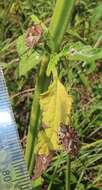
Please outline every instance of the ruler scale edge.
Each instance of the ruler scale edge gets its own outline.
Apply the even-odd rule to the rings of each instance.
[[[5,190],[32,190],[31,184],[30,182],[30,178],[27,171],[26,162],[25,164],[22,148],[20,142],[19,137],[14,118],[12,109],[10,103],[8,92],[2,69],[0,66],[0,189]]]

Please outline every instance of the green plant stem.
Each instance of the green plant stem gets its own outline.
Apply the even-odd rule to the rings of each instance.
[[[70,156],[68,154],[67,158],[66,171],[66,188],[64,189],[69,190],[70,190],[70,173],[71,165]]]
[[[47,190],[51,190],[52,185],[54,180],[55,175],[57,171],[58,166],[57,164],[54,170],[53,174],[51,178],[50,183],[47,189]]]
[[[85,172],[85,169],[83,170],[82,171],[79,178],[75,188],[75,190],[78,190],[78,188],[82,179],[83,176]]]
[[[51,190],[51,189],[55,176],[56,173],[59,165],[62,158],[62,151],[60,155],[58,155],[57,162],[52,175],[51,178],[50,182],[48,186],[47,190]]]
[[[32,167],[34,160],[34,147],[37,134],[38,128],[39,128],[40,120],[40,113],[39,98],[40,94],[47,88],[49,79],[46,76],[45,78],[46,74],[46,69],[48,61],[48,57],[44,55],[42,59],[40,71],[39,75],[36,82],[35,90],[32,106],[30,121],[29,129],[28,133],[26,149],[25,155],[25,159],[27,163],[27,167],[29,171],[30,176],[32,172],[32,170],[33,167]]]
[[[74,5],[75,4],[75,0],[57,0],[53,16],[52,17],[51,23],[49,29],[50,35],[52,39],[53,43],[54,44],[50,44],[52,45],[52,50],[54,51],[58,51],[60,47],[61,42],[62,42],[65,31],[71,19],[71,16]]]

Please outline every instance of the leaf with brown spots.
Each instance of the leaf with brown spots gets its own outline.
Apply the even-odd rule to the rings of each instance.
[[[39,42],[42,36],[43,32],[42,26],[39,24],[38,25],[34,25],[28,28],[25,34],[25,42],[27,47],[31,48],[37,45]]]
[[[35,179],[42,175],[43,173],[47,168],[51,162],[53,157],[53,153],[51,152],[52,153],[48,153],[50,154],[46,156],[45,154],[41,154],[36,156],[36,159],[35,166],[33,179]]]

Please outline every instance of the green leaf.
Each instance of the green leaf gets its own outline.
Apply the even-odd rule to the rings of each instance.
[[[69,47],[70,46],[65,46],[61,52],[59,53],[60,57],[63,56],[67,56],[69,60],[76,61],[84,61],[88,62],[91,61],[95,61],[102,58],[102,48],[94,48],[90,46],[84,45],[80,43],[76,44],[75,44]]]
[[[36,65],[40,63],[40,59],[41,59],[39,54],[35,51],[32,50],[34,49],[28,49],[27,51],[27,48],[25,44],[24,35],[21,35],[17,40],[17,51],[19,55],[20,59],[19,68],[19,76],[26,75],[28,71],[30,71],[33,67],[34,69]]]
[[[43,181],[41,177],[38,178],[33,180],[32,181],[32,186],[34,190],[40,190],[41,189],[42,181]]]
[[[85,188],[83,184],[81,183],[80,183],[77,190],[85,190]]]
[[[82,45],[84,44],[80,42],[76,43],[73,43],[65,45],[64,47],[59,54],[61,55],[59,56],[67,56],[70,49],[79,51],[80,50],[86,45]]]
[[[40,104],[42,112],[42,123],[44,123],[47,127],[39,132],[38,137],[38,142],[35,148],[35,153],[40,154],[48,155],[50,151],[59,150],[61,150],[61,145],[59,145],[58,130],[61,122],[68,124],[70,121],[70,117],[72,105],[72,97],[69,95],[67,93],[64,86],[61,83],[57,78],[51,85],[48,90],[48,91],[42,94],[40,100]]]
[[[102,18],[102,3],[100,2],[98,6],[95,8],[91,17],[91,21],[93,25],[98,21],[100,21],[98,20]]]
[[[55,67],[58,63],[61,57],[66,56],[67,56],[68,59],[72,61],[82,61],[87,62],[85,63],[89,65],[90,62],[90,64],[89,68],[90,66],[89,72],[91,72],[95,70],[96,66],[95,61],[101,59],[102,57],[102,48],[94,48],[90,46],[84,45],[81,43],[75,43],[77,44],[72,44],[71,46],[69,45],[65,46],[61,52],[59,54],[55,53],[51,54],[50,59],[47,70],[47,76],[49,76],[53,71],[55,68]]]
[[[27,50],[27,48],[25,44],[24,35],[21,35],[17,40],[17,44],[16,42],[17,46],[16,44],[18,55],[19,53],[19,56],[23,55]]]
[[[32,15],[31,16],[32,21],[36,24],[40,24],[41,23],[41,19],[40,21],[39,18],[35,15],[34,14]]]
[[[35,68],[36,65],[40,63],[40,57],[38,53],[35,51],[33,54],[32,50],[29,50],[26,54],[22,56],[19,64],[19,76],[26,75],[28,71],[29,71],[34,68]]]
[[[59,55],[56,53],[52,54],[51,53],[50,59],[47,70],[47,76],[48,76],[52,73],[50,72],[54,72],[52,71],[56,68],[55,67],[57,64],[59,60]]]
[[[48,29],[45,25],[37,16],[33,14],[32,16],[31,14],[31,18],[35,25],[36,24],[40,24],[42,27],[44,31],[44,32],[48,32]]]
[[[71,180],[73,183],[77,183],[77,178],[72,172],[71,174]]]

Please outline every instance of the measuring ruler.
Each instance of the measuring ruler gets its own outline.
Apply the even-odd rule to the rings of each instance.
[[[32,187],[31,187],[29,175],[28,176],[26,165],[23,157],[22,148],[20,144],[19,138],[13,114],[9,99],[8,93],[5,81],[1,67],[0,68],[0,190],[32,190]]]

